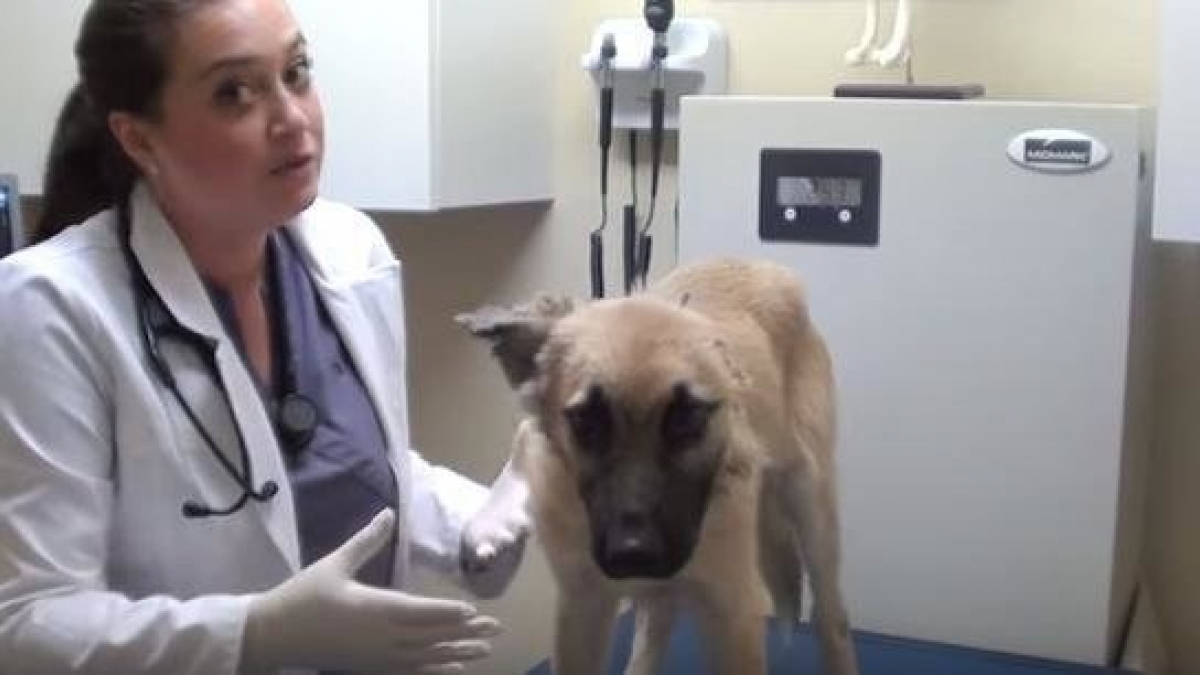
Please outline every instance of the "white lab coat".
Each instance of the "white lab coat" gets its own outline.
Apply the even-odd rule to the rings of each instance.
[[[185,520],[179,509],[186,498],[221,508],[242,494],[151,369],[137,321],[129,273],[121,251],[113,212],[102,213],[42,246],[24,250],[0,262],[0,560],[0,673],[141,673],[213,675],[237,673],[248,595],[273,587],[301,567],[292,494],[271,423],[248,372],[179,242],[143,186],[133,195],[132,247],[155,288],[179,322],[217,341],[216,362],[229,402],[194,351],[169,338],[161,344],[180,386],[228,458],[238,464],[238,447],[230,409],[248,447],[256,486],[271,478],[280,486],[278,496],[264,503],[251,502],[235,515]],[[404,329],[400,267],[373,222],[356,210],[319,200],[289,224],[316,285],[380,415],[400,496],[395,577],[402,585],[411,559],[455,573],[463,522],[487,496],[484,488],[451,472],[430,466],[410,450],[405,389]]]

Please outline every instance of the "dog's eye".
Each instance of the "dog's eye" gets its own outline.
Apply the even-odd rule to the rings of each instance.
[[[698,441],[703,437],[710,419],[719,406],[720,402],[701,399],[693,395],[686,385],[679,384],[675,387],[672,399],[665,410],[662,422],[662,431],[663,439],[669,448],[689,445]]]
[[[602,390],[597,386],[591,386],[585,399],[566,408],[563,413],[576,443],[589,452],[598,453],[605,452],[612,443],[612,414]]]

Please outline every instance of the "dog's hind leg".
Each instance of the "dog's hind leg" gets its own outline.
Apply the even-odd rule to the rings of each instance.
[[[759,568],[773,604],[776,618],[788,634],[797,629],[802,618],[804,577],[805,573],[798,524],[795,517],[789,510],[791,506],[782,494],[796,479],[791,472],[769,468],[762,473],[758,497],[759,505],[758,520]]]
[[[659,673],[672,630],[677,609],[677,600],[673,595],[667,592],[638,597],[634,604],[636,614],[632,649],[629,662],[625,670],[625,675],[655,675]]]
[[[602,675],[607,672],[613,622],[618,606],[617,598],[601,590],[581,584],[560,585],[558,597],[555,639],[555,649],[552,661],[553,675]]]
[[[856,658],[849,631],[849,619],[839,581],[840,553],[839,530],[832,476],[822,474],[816,470],[799,473],[795,480],[782,485],[781,495],[790,505],[789,512],[795,515],[801,538],[801,550],[806,563],[813,596],[813,616],[826,672],[830,675],[856,675],[858,671]]]

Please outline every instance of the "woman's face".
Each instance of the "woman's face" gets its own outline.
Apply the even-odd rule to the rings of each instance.
[[[160,119],[145,126],[151,165],[146,173],[166,212],[177,224],[185,222],[201,225],[209,236],[246,234],[247,228],[265,231],[278,226],[307,207],[316,196],[323,149],[323,112],[310,78],[310,60],[304,39],[283,0],[225,0],[205,5],[180,22],[168,59],[168,77],[163,93]]]

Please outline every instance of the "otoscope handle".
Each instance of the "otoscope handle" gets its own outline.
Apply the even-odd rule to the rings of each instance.
[[[601,100],[599,138],[599,143],[601,147],[606,149],[610,147],[612,139],[613,107],[613,88],[610,86],[601,88]]]
[[[626,296],[631,293],[634,281],[638,277],[637,238],[636,212],[634,205],[625,205],[623,212],[623,256],[624,288]]]
[[[591,283],[591,293],[593,299],[599,299],[604,297],[603,260],[603,252],[602,233],[598,230],[592,232],[590,236],[590,261]]]
[[[660,167],[663,141],[663,132],[665,112],[665,93],[662,87],[657,87],[651,90],[651,165],[652,169],[651,182],[651,195],[657,195],[658,179],[658,168]]]
[[[643,288],[645,287],[651,260],[652,238],[650,234],[646,233],[639,234],[637,251],[638,259],[638,276],[641,281]]]
[[[606,87],[601,90],[601,104],[599,132],[599,144],[602,152],[601,173],[601,193],[603,199],[608,195],[608,153],[612,139],[613,89],[610,87]]]

